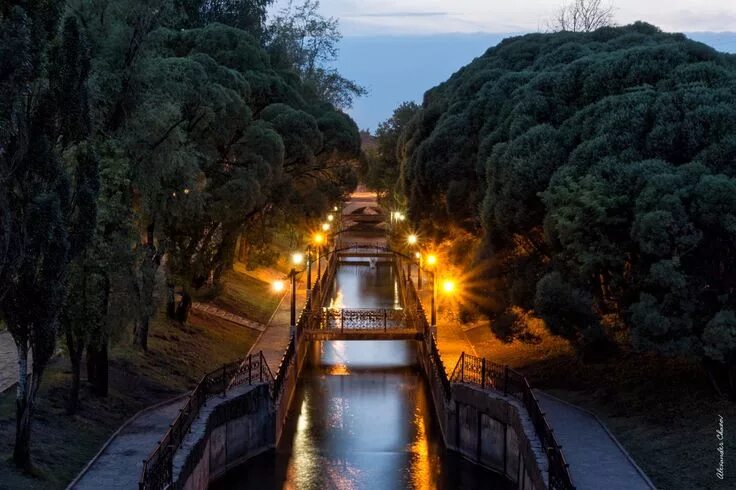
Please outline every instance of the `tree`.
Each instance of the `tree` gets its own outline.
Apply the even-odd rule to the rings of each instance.
[[[446,230],[460,222],[476,235],[482,247],[470,266],[487,269],[482,295],[494,297],[484,311],[501,324],[496,331],[503,337],[524,338],[527,333],[518,319],[530,313],[543,318],[552,333],[570,340],[583,351],[601,354],[613,339],[629,338],[625,347],[700,360],[721,390],[733,393],[729,313],[734,310],[734,239],[736,147],[728,121],[736,120],[736,59],[641,22],[629,26],[586,32],[535,34],[507,39],[425,94],[422,106],[405,125],[398,144],[402,184],[412,216],[424,230],[439,222]],[[717,331],[725,336],[716,342]]]
[[[0,54],[0,63],[9,75],[2,82],[2,94],[7,97],[0,138],[0,172],[3,188],[7,188],[8,221],[1,230],[8,235],[1,242],[9,243],[3,271],[10,286],[0,302],[0,316],[15,340],[19,361],[19,375],[16,399],[16,438],[13,457],[17,467],[30,468],[31,424],[35,400],[45,368],[54,350],[60,314],[66,298],[68,263],[86,248],[96,215],[97,161],[81,142],[88,132],[86,85],[89,64],[83,38],[74,19],[67,19],[58,37],[55,30],[60,11],[52,4],[32,4],[26,9],[14,5],[0,11],[0,29],[14,52],[4,49]],[[33,357],[32,374],[27,374],[29,349]]]
[[[336,18],[326,18],[319,13],[320,0],[304,0],[304,4],[296,5],[290,0],[287,6],[278,13],[267,27],[266,44],[274,66],[281,68],[294,69],[311,88],[315,96],[340,108],[350,108],[355,98],[367,95],[367,90],[355,82],[347,79],[328,66],[337,58],[338,46],[341,36]]]
[[[605,5],[603,0],[572,0],[571,2],[563,4],[558,11],[550,26],[553,31],[586,32],[591,32],[603,27],[613,26],[614,16],[614,8],[612,4]]]
[[[180,7],[187,17],[186,27],[202,27],[211,23],[219,23],[238,28],[248,32],[257,38],[261,37],[264,31],[268,7],[273,4],[273,0],[178,0]]]
[[[366,166],[363,170],[363,183],[383,194],[389,194],[395,192],[395,188],[400,176],[400,162],[399,147],[401,135],[409,122],[419,110],[419,106],[413,102],[405,102],[396,108],[389,119],[379,124],[376,133],[376,147],[374,151],[367,152]]]

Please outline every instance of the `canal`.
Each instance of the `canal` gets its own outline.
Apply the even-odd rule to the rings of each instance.
[[[280,446],[274,451],[261,455],[231,472],[211,487],[217,489],[394,489],[415,488],[502,489],[511,488],[504,478],[470,463],[455,454],[444,450],[440,430],[435,420],[429,388],[417,363],[417,353],[414,341],[331,341],[312,343]],[[396,273],[388,262],[373,265],[355,263],[339,265],[331,297],[333,307],[354,308],[401,308]]]

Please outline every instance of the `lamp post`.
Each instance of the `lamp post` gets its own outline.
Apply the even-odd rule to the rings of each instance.
[[[307,283],[306,287],[307,291],[311,294],[312,285],[311,276],[311,265],[312,261],[311,254],[311,245],[307,245]]]
[[[436,274],[434,268],[437,262],[437,257],[434,255],[429,255],[427,258],[427,263],[430,269],[431,267],[432,283],[431,308],[431,319],[430,326],[435,328],[436,324]]]
[[[418,290],[422,290],[422,256],[420,252],[415,252],[415,256],[417,259],[418,282]]]
[[[292,264],[293,266],[290,273],[291,283],[291,293],[290,316],[290,324],[292,335],[295,331],[296,327],[296,280],[297,272],[295,266],[299,265],[303,262],[304,258],[301,253],[293,253],[292,256]]]
[[[318,266],[317,273],[317,283],[319,283],[321,275],[321,247],[324,242],[325,238],[322,233],[316,233],[313,238],[313,241],[316,249]]]
[[[418,240],[418,239],[417,235],[412,233],[408,235],[406,240],[410,250],[417,244]],[[411,267],[412,263],[411,259],[409,259],[408,264],[408,274],[409,281],[411,278]]]

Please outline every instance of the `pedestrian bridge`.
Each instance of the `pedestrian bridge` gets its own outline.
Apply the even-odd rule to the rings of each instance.
[[[308,341],[337,340],[418,340],[422,338],[428,326],[420,321],[424,316],[421,304],[406,273],[409,257],[388,247],[374,244],[360,244],[352,243],[336,247],[331,254],[326,271],[321,280],[310,293],[310,302],[302,313],[295,331],[299,338]],[[336,308],[327,306],[330,289],[334,283],[335,274],[339,264],[368,258],[380,263],[391,262],[395,271],[401,307],[379,309],[359,308]]]
[[[421,339],[423,332],[416,327],[417,323],[411,318],[413,313],[403,309],[326,309],[309,314],[310,318],[302,332],[306,340],[310,341],[327,340],[416,340]]]

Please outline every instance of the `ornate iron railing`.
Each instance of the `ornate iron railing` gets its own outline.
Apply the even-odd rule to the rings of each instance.
[[[326,308],[319,311],[310,313],[310,321],[306,322],[306,328],[310,330],[379,330],[406,329],[406,315],[403,309],[330,309]]]
[[[144,461],[139,484],[139,490],[157,490],[167,488],[172,484],[173,472],[173,457],[208,399],[215,395],[225,395],[229,389],[242,384],[264,383],[273,384],[273,378],[262,352],[248,356],[241,361],[226,364],[216,370],[204,375],[190,395],[186,403],[175,420],[156,447]]]
[[[450,382],[475,384],[483,388],[494,389],[521,400],[531,419],[537,435],[547,455],[549,464],[548,485],[550,489],[558,490],[575,490],[569,468],[561,449],[555,438],[552,430],[526,377],[509,367],[488,361],[486,359],[463,353],[457,363],[450,378]]]

